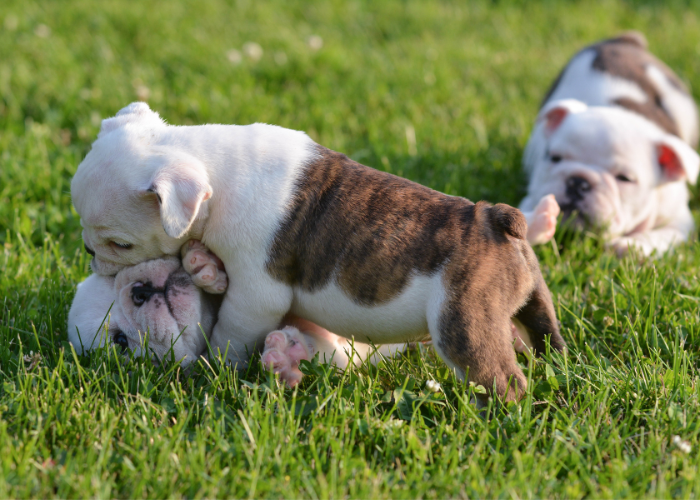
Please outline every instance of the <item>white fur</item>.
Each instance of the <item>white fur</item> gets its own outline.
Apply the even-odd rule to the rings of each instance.
[[[370,307],[358,305],[341,290],[335,282],[321,290],[311,293],[295,288],[291,312],[319,324],[332,331],[342,331],[344,335],[351,336],[359,341],[380,344],[422,340],[428,337],[428,308],[431,298],[443,294],[442,273],[437,273],[431,276],[416,275],[396,298],[385,304]]]
[[[74,203],[81,216],[85,244],[97,252],[92,267],[99,274],[114,274],[122,267],[165,255],[174,255],[187,239],[202,239],[210,248],[233,251],[239,248],[266,248],[272,234],[286,211],[293,184],[301,166],[310,157],[312,141],[303,133],[265,124],[242,126],[207,125],[195,127],[168,126],[149,109],[149,113],[127,113],[104,121],[103,129],[109,124],[107,134],[103,130],[76,174],[71,187]],[[159,212],[143,208],[160,205],[151,190],[155,181],[160,181],[164,196]],[[182,220],[186,211],[180,209],[184,200],[193,196],[192,220]],[[133,248],[124,252],[112,242],[133,244]],[[225,227],[227,231],[203,231],[205,221],[208,227]],[[197,197],[197,189],[203,187],[213,191]],[[163,226],[165,231],[154,231],[154,225]],[[113,129],[112,120],[119,120],[120,125]],[[207,221],[210,210],[213,216]]]
[[[591,106],[611,106],[615,100],[624,97],[642,103],[647,102],[647,96],[641,88],[634,82],[594,69],[592,64],[596,56],[595,50],[591,49],[583,51],[573,58],[567,67],[557,87],[547,100],[548,103],[565,99],[574,99],[585,103]]]
[[[75,297],[68,316],[68,339],[78,353],[81,354],[93,349],[107,345],[108,331],[116,329],[116,324],[112,325],[110,316],[116,297],[114,290],[114,278],[96,275],[92,275],[78,285]]]

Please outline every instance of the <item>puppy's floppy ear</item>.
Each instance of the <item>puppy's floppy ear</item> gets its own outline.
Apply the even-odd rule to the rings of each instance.
[[[571,114],[578,113],[587,110],[587,105],[580,101],[573,99],[565,99],[552,102],[543,107],[537,118],[537,123],[543,123],[545,136],[548,137],[562,124],[565,118]]]
[[[164,124],[163,120],[159,117],[158,113],[151,110],[145,102],[133,102],[119,111],[114,117],[103,120],[98,138],[129,123],[147,120],[154,124]]]
[[[661,178],[660,183],[672,182],[684,179],[692,185],[696,183],[698,175],[700,171],[700,157],[696,151],[680,139],[667,133],[664,138],[655,144],[655,155],[660,168],[660,172]]]
[[[144,190],[144,194],[155,195],[158,200],[162,225],[166,233],[173,238],[182,238],[190,228],[198,213],[202,202],[210,198],[213,191],[208,181],[208,176],[204,167],[199,161],[193,158],[179,158],[164,165],[157,170],[149,186]]]

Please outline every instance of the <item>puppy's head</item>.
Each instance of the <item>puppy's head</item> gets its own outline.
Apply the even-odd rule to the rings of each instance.
[[[213,194],[205,168],[200,161],[181,150],[170,132],[176,127],[168,127],[159,116],[144,103],[132,103],[113,117],[103,121],[101,130],[89,153],[79,166],[71,184],[72,201],[81,219],[84,241],[87,251],[94,255],[92,266],[94,272],[103,275],[115,275],[121,268],[166,255],[176,255],[198,216],[204,216],[201,204]]]
[[[536,127],[526,152],[525,160],[531,175],[528,199],[537,200],[547,194],[554,194],[565,216],[576,226],[592,226],[605,229],[605,234],[610,237],[629,233],[648,222],[656,212],[654,189],[671,182],[696,182],[700,165],[698,154],[676,136],[666,133],[652,123],[638,115],[620,108],[608,107],[589,107],[577,100],[560,100],[545,106],[539,114]],[[524,203],[522,209],[531,209]]]
[[[133,350],[136,356],[144,355],[145,340],[148,335],[148,348],[157,358],[162,359],[172,347],[174,356],[185,365],[193,361],[204,351],[206,344],[202,331],[209,336],[215,322],[218,305],[217,298],[204,293],[196,286],[175,257],[148,261],[122,270],[114,278],[93,274],[79,285],[69,314],[68,329],[69,339],[77,351],[81,352],[112,344]]]

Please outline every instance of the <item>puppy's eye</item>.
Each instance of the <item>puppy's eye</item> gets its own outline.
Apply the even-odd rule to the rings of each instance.
[[[634,180],[623,174],[619,174],[614,178],[619,181],[628,183],[635,182]]]
[[[562,156],[560,155],[552,155],[551,154],[550,159],[552,163],[557,163],[561,162],[562,158]]]
[[[131,294],[132,300],[135,306],[139,307],[145,303],[151,299],[149,298],[157,292],[153,287],[148,285],[144,285],[139,282],[134,285],[132,289]]]
[[[113,241],[112,240],[111,245],[112,245],[125,250],[131,249],[133,245],[129,243],[120,243]]]
[[[122,351],[123,352],[127,350],[129,346],[128,345],[128,341],[126,336],[123,332],[119,331],[118,330],[113,337],[113,343],[121,347]]]

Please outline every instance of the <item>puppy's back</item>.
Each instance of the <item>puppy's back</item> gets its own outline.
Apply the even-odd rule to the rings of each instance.
[[[399,295],[414,274],[433,275],[448,261],[464,251],[469,242],[479,240],[478,247],[506,243],[509,237],[524,242],[527,226],[520,210],[501,204],[492,207],[483,201],[476,205],[464,198],[449,196],[408,180],[364,166],[339,153],[317,146],[315,159],[308,165],[297,183],[289,215],[276,233],[267,266],[269,272],[277,279],[311,292],[322,288],[333,279],[357,302],[366,305],[384,303]]]
[[[647,50],[647,41],[642,33],[630,31],[584,48],[575,55],[557,77],[542,101],[542,106],[551,101],[570,98],[580,100],[589,105],[605,105],[620,106],[643,116],[664,130],[681,138],[695,148],[698,143],[698,116],[697,107],[687,87],[669,67]]]

